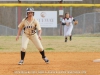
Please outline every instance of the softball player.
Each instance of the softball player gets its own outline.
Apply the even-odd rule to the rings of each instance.
[[[72,39],[72,33],[71,35],[73,28],[73,22],[72,24],[73,20],[75,23],[75,19],[74,18],[69,16],[69,13],[65,13],[65,17],[62,21],[63,24],[66,24],[64,26],[64,30],[65,42],[67,42],[67,38],[69,35],[70,38],[70,42]]]
[[[29,40],[31,40],[39,51],[42,56],[43,60],[47,63],[49,63],[49,60],[46,58],[44,50],[42,45],[40,41],[41,39],[41,28],[39,23],[34,17],[34,9],[32,8],[28,8],[26,9],[27,13],[27,17],[23,19],[19,25],[18,26],[19,30],[18,28],[18,33],[16,38],[16,42],[19,38],[20,34],[23,28],[24,30],[24,31],[22,35],[22,44],[21,55],[21,59],[19,63],[17,64],[22,65],[23,64],[26,51]],[[38,30],[38,34],[37,36],[36,29]]]

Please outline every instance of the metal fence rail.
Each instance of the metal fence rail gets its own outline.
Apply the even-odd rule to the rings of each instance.
[[[15,29],[10,28],[6,26],[0,25],[0,35],[3,36],[15,36],[17,32],[17,30]]]
[[[73,32],[71,33],[75,34],[79,34],[92,33],[100,33],[100,13],[94,12],[93,13],[89,13],[83,14],[74,18],[77,20],[78,20],[79,24],[75,26],[74,27]],[[61,30],[60,26],[61,27],[59,23],[57,26],[57,28],[42,28],[42,35],[45,36],[60,36],[60,28]],[[15,36],[17,33],[17,29],[14,29],[6,26],[0,25],[0,35],[3,36]],[[62,27],[62,36],[63,34],[63,25]]]
[[[75,19],[79,21],[79,24],[76,26],[74,26],[73,33],[74,34],[78,34],[91,33],[99,33],[100,31],[100,13],[95,12],[93,13],[87,13],[76,17]]]

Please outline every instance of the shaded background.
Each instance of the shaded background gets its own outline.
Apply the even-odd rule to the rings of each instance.
[[[64,13],[66,12],[70,12],[71,16],[73,16],[77,21],[78,19],[79,23],[77,26],[74,26],[73,33],[73,34],[77,34],[92,33],[99,33],[100,31],[100,8],[92,7],[62,7],[63,11],[64,9]],[[17,31],[17,27],[18,25],[21,21],[26,15],[26,8],[28,7],[0,7],[0,35],[16,35]],[[42,35],[47,36],[58,36],[63,35],[63,26],[61,26],[59,13],[59,9],[61,9],[61,7],[32,7],[37,11],[57,11],[57,28],[42,28],[43,33],[42,34]],[[81,1],[73,1],[71,2],[67,1],[65,2],[65,1],[61,3],[66,3],[69,4],[69,3],[74,4],[76,3],[81,4],[100,4],[100,0],[85,0]],[[47,4],[49,3],[56,4],[61,2],[54,1],[50,2],[45,2],[41,1],[43,2],[38,1],[40,2],[26,1],[21,1],[21,3],[36,3],[38,4],[43,3],[47,3]],[[19,3],[17,2],[8,2],[0,1],[0,3]]]

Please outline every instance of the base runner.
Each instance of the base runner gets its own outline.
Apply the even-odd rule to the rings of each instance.
[[[34,17],[34,9],[32,8],[28,8],[26,9],[27,15],[27,17],[23,19],[19,25],[18,26],[18,33],[16,38],[16,42],[19,38],[20,34],[23,29],[24,29],[24,31],[22,35],[22,44],[21,55],[21,59],[18,64],[21,65],[24,63],[24,60],[27,47],[29,41],[30,39],[39,51],[42,56],[42,59],[47,63],[49,63],[49,61],[47,57],[45,55],[44,49],[42,45],[40,39],[41,41],[41,28],[39,23]],[[37,36],[36,29],[38,30],[38,34]]]

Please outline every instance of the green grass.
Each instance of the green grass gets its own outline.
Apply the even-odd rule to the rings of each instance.
[[[72,41],[67,40],[69,41],[66,43],[64,41],[64,37],[62,36],[42,36],[42,41],[41,41],[44,48],[46,52],[100,52],[100,37],[99,35],[97,36],[98,35],[94,36],[95,35],[91,36],[93,35],[90,36],[84,35],[85,36],[81,35],[77,36],[79,35],[73,35],[73,37]],[[17,42],[15,39],[17,37],[13,36],[0,36],[0,52],[19,52],[21,49],[21,36],[20,38]],[[30,41],[28,45],[28,47],[26,51],[29,52],[38,52],[37,48],[36,48],[32,42]]]
[[[44,50],[55,50],[52,48],[47,48]]]
[[[5,48],[1,48],[0,46],[0,50],[3,50]]]

